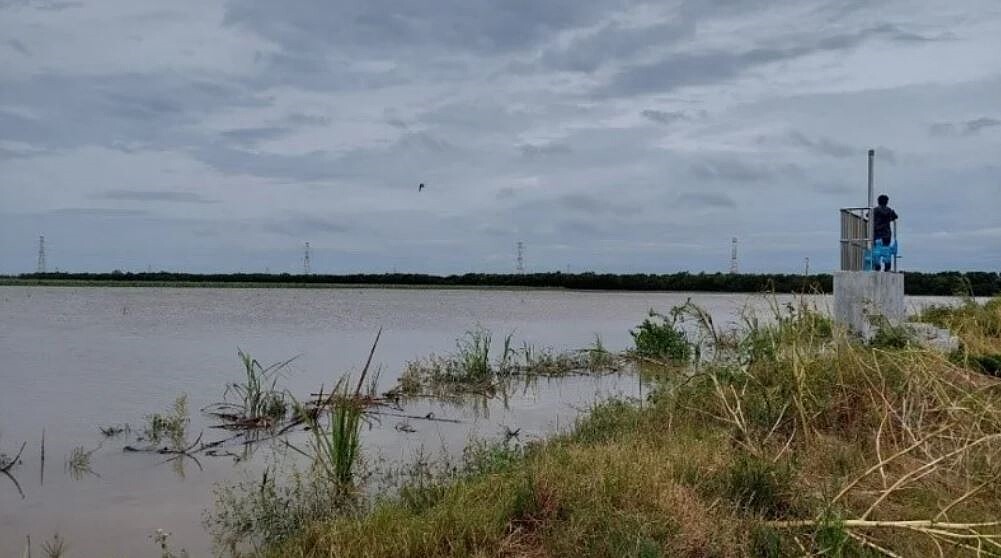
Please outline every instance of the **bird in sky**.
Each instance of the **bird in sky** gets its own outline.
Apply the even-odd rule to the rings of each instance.
[[[418,188],[418,192],[421,192],[425,187],[424,183],[420,183]]]

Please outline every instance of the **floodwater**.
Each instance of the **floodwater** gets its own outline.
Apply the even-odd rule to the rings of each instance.
[[[212,486],[258,472],[276,456],[261,455],[236,463],[230,458],[202,458],[201,467],[185,462],[183,477],[159,455],[123,453],[128,438],[104,439],[97,427],[125,423],[140,427],[146,414],[167,411],[177,394],[187,393],[192,422],[189,432],[204,432],[206,442],[226,436],[209,428],[197,409],[221,400],[226,383],[240,380],[242,372],[236,353],[239,347],[265,364],[297,357],[281,383],[301,398],[362,367],[377,330],[384,328],[374,362],[381,366],[380,391],[391,388],[408,360],[454,349],[456,338],[478,324],[494,331],[496,340],[513,331],[515,340],[562,350],[586,347],[597,334],[611,351],[629,346],[629,331],[653,308],[664,311],[691,298],[710,312],[718,325],[736,321],[739,310],[747,305],[765,312],[769,300],[760,296],[694,293],[625,293],[530,290],[344,289],[205,289],[0,287],[0,452],[11,456],[27,441],[21,464],[13,470],[24,497],[10,479],[0,475],[0,557],[20,556],[29,535],[38,554],[40,543],[59,533],[73,556],[160,556],[149,536],[157,529],[170,530],[175,548],[185,548],[194,556],[210,555],[212,542],[202,526],[203,512],[213,504]],[[460,423],[434,422],[387,417],[363,432],[363,450],[369,462],[406,463],[419,454],[456,453],[473,437],[497,438],[505,428],[520,429],[522,442],[568,428],[583,410],[609,396],[639,396],[643,387],[634,375],[542,381],[510,397],[506,406],[496,399],[485,408],[459,407],[425,401],[408,405],[407,414],[455,419]],[[65,469],[69,454],[78,446],[94,450],[90,474],[75,476]],[[829,307],[828,297],[814,299],[822,310]],[[936,299],[909,299],[914,308]],[[41,468],[41,443],[44,429],[45,468]],[[401,431],[403,421],[417,432]]]

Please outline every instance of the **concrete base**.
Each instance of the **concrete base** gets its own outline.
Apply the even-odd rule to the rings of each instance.
[[[893,325],[898,325],[906,319],[906,309],[904,301],[904,277],[903,273],[862,271],[835,272],[833,279],[834,299],[834,318],[837,323],[847,327],[867,340],[871,339],[880,325],[887,322]]]

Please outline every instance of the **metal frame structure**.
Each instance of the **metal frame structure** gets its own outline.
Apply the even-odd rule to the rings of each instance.
[[[872,223],[869,217],[871,209],[864,207],[855,207],[851,208],[842,208],[840,212],[841,230],[840,250],[842,271],[863,271],[866,251],[872,250],[873,245],[872,234]],[[897,241],[897,224],[895,220],[891,225],[893,239]],[[899,257],[895,253],[892,264],[892,271],[898,271],[897,261]]]

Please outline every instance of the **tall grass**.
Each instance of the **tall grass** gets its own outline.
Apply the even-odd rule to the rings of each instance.
[[[359,457],[360,441],[360,428],[365,404],[352,394],[346,379],[342,379],[333,390],[331,400],[332,409],[329,415],[329,425],[324,425],[320,419],[305,411],[300,411],[309,424],[314,452],[314,465],[319,468],[327,479],[341,486],[349,487],[354,478],[354,468]]]
[[[238,356],[244,369],[244,381],[228,384],[224,393],[224,398],[234,393],[238,403],[217,405],[216,409],[230,409],[242,423],[252,423],[267,419],[272,424],[284,418],[288,410],[288,405],[283,391],[277,388],[282,372],[295,358],[265,366],[247,353],[238,349]]]
[[[457,340],[455,353],[443,356],[433,355],[408,363],[398,382],[397,390],[404,395],[430,395],[445,397],[460,394],[474,394],[491,396],[497,392],[504,393],[509,384],[516,379],[526,380],[536,377],[552,377],[617,370],[620,356],[608,352],[597,339],[597,346],[578,351],[557,351],[548,347],[540,348],[525,342],[520,348],[513,347],[513,334],[508,334],[502,341],[499,354],[492,356],[493,337],[490,331],[482,327],[476,327]]]

